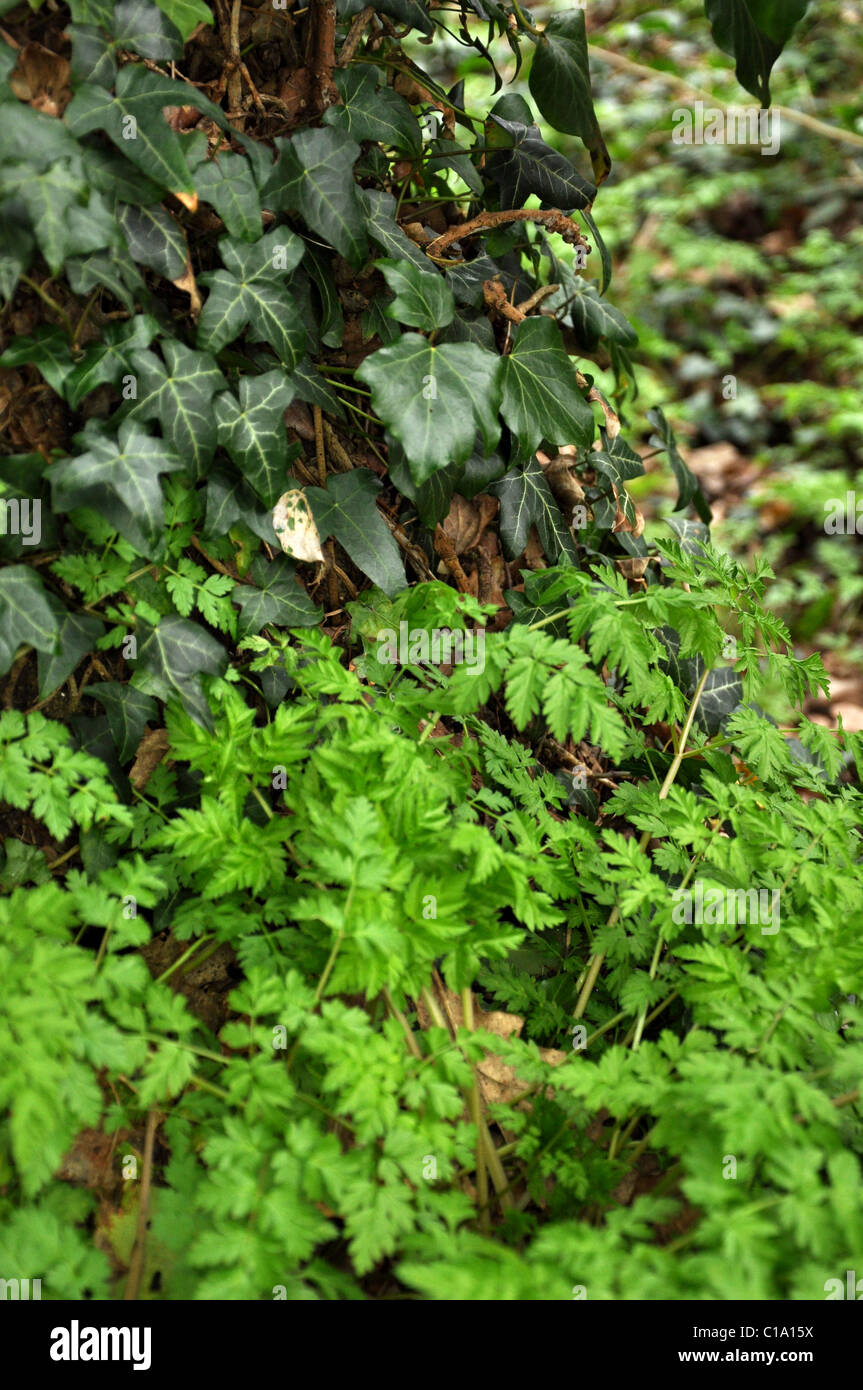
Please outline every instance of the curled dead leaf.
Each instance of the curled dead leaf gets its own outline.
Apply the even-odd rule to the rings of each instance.
[[[442,524],[442,529],[453,544],[456,555],[462,555],[477,546],[487,526],[496,517],[499,507],[499,501],[486,494],[478,494],[473,500],[469,500],[457,493],[453,496],[450,510]]]
[[[172,106],[163,108],[163,115],[169,126],[176,131],[183,131],[193,128],[201,118],[201,113],[196,107],[188,105]],[[184,202],[190,195],[176,195]]]
[[[176,288],[189,294],[190,302],[190,316],[195,323],[200,315],[203,302],[200,295],[190,261],[187,261],[186,269],[182,275],[172,282]]]
[[[651,556],[623,556],[616,559],[617,568],[625,579],[634,580],[643,578],[647,567],[651,560]]]
[[[168,733],[165,728],[145,732],[137,748],[134,762],[128,774],[130,783],[138,790],[143,789],[155,769],[165,756],[169,747]]]
[[[59,56],[36,42],[29,41],[21,48],[16,66],[10,78],[10,84],[15,95],[19,100],[28,102],[34,109],[52,117],[59,117],[72,97],[69,81],[70,64],[68,60]]]
[[[198,196],[196,192],[174,191],[173,196],[191,213],[196,212],[198,207]]]

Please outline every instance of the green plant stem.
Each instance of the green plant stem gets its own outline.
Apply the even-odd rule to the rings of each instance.
[[[665,799],[674,781],[682,761],[684,748],[710,669],[706,666],[693,696],[681,734],[676,754],[669,768],[659,793],[659,800]],[[577,1019],[582,1017],[599,974],[604,958],[604,952],[598,952],[591,961],[587,977],[573,1015]],[[620,914],[619,907],[616,903],[606,925],[610,928],[617,924]],[[639,850],[643,853],[646,849],[652,833],[648,828],[642,835],[639,842]]]
[[[204,935],[194,941],[188,949],[183,953],[163,972],[156,979],[156,983],[163,983],[193,955],[199,946],[213,939],[211,935]],[[200,960],[195,962],[196,966],[211,953],[207,952]]]
[[[68,336],[72,339],[74,335],[74,330],[71,321],[66,313],[58,303],[34,280],[26,274],[20,274],[20,283],[27,285],[60,320]]]
[[[486,1235],[490,1232],[490,1213],[488,1207],[488,1175],[485,1158],[485,1150],[479,1084],[475,1066],[473,1070],[473,1078],[469,1093],[469,1105],[472,1119],[476,1128],[476,1173],[477,1203],[479,1211],[481,1228]],[[473,997],[470,988],[464,988],[462,992],[462,1006],[465,1025],[470,1031],[474,1031]]]

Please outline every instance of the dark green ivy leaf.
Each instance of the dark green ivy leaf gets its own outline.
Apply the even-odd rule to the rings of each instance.
[[[548,560],[554,565],[562,554],[573,563],[577,563],[577,550],[567,522],[556,502],[538,461],[533,456],[524,466],[510,469],[503,478],[489,486],[488,492],[500,500],[500,531],[507,557],[514,558],[523,552],[527,544],[531,525],[536,526],[539,539]]]
[[[501,207],[507,209],[522,208],[531,195],[536,195],[546,204],[565,211],[590,208],[596,196],[596,187],[580,175],[570,161],[542,141],[537,125],[525,127],[493,114],[486,126],[487,143],[504,146],[487,156],[486,169],[498,184]],[[509,138],[495,138],[494,125]]]
[[[357,567],[391,598],[405,586],[405,573],[398,546],[375,503],[382,484],[368,469],[356,468],[351,472],[329,476],[326,490],[316,487],[307,487],[305,491],[321,540],[332,535],[341,544]]]
[[[445,343],[437,347],[413,332],[366,358],[355,375],[371,387],[373,408],[405,450],[414,481],[420,485],[437,469],[464,461],[473,450],[478,430],[487,451],[492,452],[500,436],[499,408],[502,361],[498,356],[471,343]]]
[[[419,30],[426,35],[432,35],[434,26],[424,5],[418,0],[376,0],[375,8],[394,19],[400,24],[406,24],[415,29]],[[340,18],[348,18],[364,10],[364,0],[338,0],[337,9]]]
[[[576,8],[550,18],[537,42],[529,78],[529,89],[542,115],[556,130],[581,137],[590,154],[595,181],[598,186],[608,175],[611,164],[595,113],[591,88],[584,10]]]
[[[306,249],[303,263],[316,288],[322,310],[319,329],[321,340],[325,346],[336,347],[341,345],[344,332],[344,320],[341,306],[331,268],[319,248],[306,243]]]
[[[210,290],[198,323],[198,345],[215,353],[236,338],[248,324],[255,341],[267,341],[289,370],[297,365],[306,347],[307,336],[296,303],[284,285],[284,276],[299,263],[304,251],[302,239],[281,226],[251,245],[224,237],[218,245],[226,269],[200,276],[198,280]]]
[[[220,675],[227,667],[227,655],[220,644],[202,626],[175,615],[169,615],[162,618],[156,628],[141,622],[142,639],[139,643],[136,673],[139,687],[145,693],[162,700],[179,699],[192,719],[206,729],[212,730],[214,723],[209,705],[204,695],[200,679],[203,674]]]
[[[67,30],[72,40],[72,75],[77,85],[92,82],[107,88],[112,87],[117,69],[117,50],[132,51],[155,62],[177,60],[182,56],[183,43],[175,26],[151,0],[119,0],[107,24],[71,24]]]
[[[236,523],[242,523],[255,535],[272,547],[278,547],[279,541],[273,526],[272,513],[257,500],[241,476],[237,474],[230,476],[226,473],[215,472],[207,479],[204,537],[225,536]]]
[[[766,107],[770,105],[770,91],[769,84],[772,67],[806,10],[808,0],[706,0],[705,7],[715,42],[722,51],[735,58],[735,72],[740,84]]]
[[[483,180],[468,151],[452,138],[441,136],[429,142],[428,149],[428,158],[426,167],[429,175],[433,176],[437,171],[448,168],[453,170],[471,192],[481,196],[483,192]]]
[[[364,207],[364,215],[367,234],[390,258],[397,260],[407,260],[425,270],[428,266],[428,259],[416,244],[410,240],[395,221],[396,202],[393,196],[385,192],[372,189],[360,189],[359,193]]]
[[[0,357],[0,366],[7,367],[29,364],[36,366],[45,380],[57,394],[64,395],[64,382],[74,367],[68,340],[65,333],[58,327],[43,324],[36,329],[33,337],[15,337],[9,346]]]
[[[103,330],[101,340],[87,348],[82,358],[69,374],[65,383],[66,399],[75,410],[83,398],[99,385],[109,383],[116,386],[124,374],[129,373],[132,353],[148,346],[159,330],[158,321],[150,315],[139,315],[124,323],[110,324]]]
[[[172,192],[194,192],[193,181],[186,161],[182,139],[164,120],[163,107],[191,104],[223,128],[226,124],[225,114],[195,86],[161,76],[140,64],[127,64],[118,72],[114,95],[95,84],[86,83],[80,87],[65,113],[65,121],[72,133],[80,136],[96,130],[105,131],[120,151],[148,177]]]
[[[283,414],[295,395],[292,381],[278,369],[256,376],[242,376],[239,382],[239,406],[232,393],[226,392],[216,398],[214,408],[219,443],[226,448],[242,473],[265,504],[271,508],[286,489],[289,452]]]
[[[254,560],[248,576],[254,586],[237,584],[231,595],[232,602],[240,608],[239,637],[259,633],[266,624],[273,623],[283,630],[317,626],[324,611],[313,602],[297,580],[295,564],[285,556],[277,555],[274,560],[268,561],[259,556]]]
[[[55,164],[43,172],[36,172],[30,162],[0,165],[0,192],[10,198],[18,199],[24,206],[40,249],[54,275],[60,274],[67,256],[95,248],[89,235],[78,244],[76,233],[82,229],[72,215],[77,211],[82,212],[88,193],[79,158]],[[94,205],[100,195],[91,189],[88,201]],[[105,239],[98,237],[100,245],[106,244]]]
[[[571,323],[580,343],[589,351],[595,347],[601,338],[631,346],[638,342],[637,334],[619,309],[600,296],[595,285],[579,280],[574,292],[567,305],[567,318]]]
[[[153,699],[131,685],[114,682],[106,682],[88,687],[88,693],[99,701],[105,709],[109,727],[120,763],[125,764],[133,758],[148,724],[156,725],[158,721],[158,708]]]
[[[651,436],[649,441],[652,447],[666,450],[678,485],[678,496],[674,510],[682,510],[691,503],[704,523],[709,525],[712,514],[699,482],[681,456],[677,448],[674,433],[660,408],[656,408],[647,411],[647,418],[656,430],[656,434]]]
[[[527,318],[516,328],[513,351],[503,359],[503,393],[501,412],[508,426],[518,440],[523,458],[533,453],[544,439],[556,445],[576,445],[589,448],[594,434],[594,421],[592,412],[580,393],[573,364],[562,346],[559,330],[551,319],[541,316]]]
[[[265,206],[274,210],[299,213],[309,227],[342,254],[352,266],[359,269],[367,255],[364,211],[353,173],[353,166],[360,153],[360,146],[342,131],[324,128],[302,130],[289,139],[277,139],[279,155],[261,195]]]
[[[120,202],[117,211],[117,218],[125,236],[129,252],[133,260],[147,266],[163,277],[172,281],[182,276],[186,268],[189,254],[185,233],[175,218],[159,205],[139,206]]]
[[[723,667],[709,671],[696,712],[696,723],[711,737],[718,732],[727,716],[741,705],[743,690],[742,678],[730,667]],[[703,663],[700,657],[696,657],[693,662],[695,683],[702,677]]]
[[[0,674],[5,674],[11,667],[18,647],[26,643],[41,653],[53,654],[57,650],[63,615],[61,607],[47,590],[34,570],[25,564],[10,565],[0,572]]]
[[[202,23],[213,27],[214,19],[211,9],[201,0],[156,0],[157,4],[169,17],[180,33],[184,44],[187,42],[195,28]]]
[[[133,353],[131,364],[137,379],[137,399],[126,412],[126,417],[145,421],[158,420],[165,440],[182,460],[191,460],[197,477],[203,477],[217,445],[216,422],[212,406],[213,395],[227,387],[225,380],[211,354],[192,350],[174,338],[162,338],[160,342],[164,363],[151,351]]]
[[[215,157],[194,167],[193,174],[196,190],[200,198],[212,205],[231,236],[253,243],[260,237],[262,225],[260,200],[250,160],[237,153],[221,152]]]
[[[65,265],[65,273],[70,286],[74,293],[87,296],[97,285],[103,286],[124,305],[130,314],[134,313],[135,299],[143,297],[145,290],[144,281],[127,252],[119,252],[115,249],[111,254],[97,254],[85,258],[68,260]]]
[[[117,438],[105,437],[93,439],[90,451],[75,458],[60,461],[50,470],[54,508],[68,510],[79,507],[93,508],[106,518],[142,555],[157,558],[164,549],[164,502],[160,479],[160,473],[183,470],[184,464],[167,447],[164,441],[147,435],[134,421],[125,421],[120,427]]]
[[[59,687],[75,669],[81,660],[93,650],[98,640],[105,633],[105,626],[99,619],[91,615],[67,612],[60,626],[58,636],[58,650],[54,655],[40,650],[38,660],[39,696],[43,699]]]
[[[442,275],[430,267],[424,270],[408,262],[385,259],[376,261],[394,297],[385,310],[388,317],[428,333],[450,323],[455,312],[455,303],[452,292]]]
[[[334,80],[342,99],[342,105],[328,107],[324,117],[324,123],[343,132],[357,142],[367,140],[415,154],[422,149],[422,135],[418,122],[406,100],[382,84],[379,72],[369,65],[355,65],[335,70]]]
[[[668,517],[665,522],[678,538],[681,544],[681,548],[689,554],[698,554],[703,553],[703,545],[711,540],[708,526],[703,523],[676,517]]]

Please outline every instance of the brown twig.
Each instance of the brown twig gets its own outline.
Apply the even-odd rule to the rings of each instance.
[[[559,284],[551,284],[538,287],[527,299],[520,303],[517,307],[523,314],[527,314],[546,298],[558,292],[561,288]]]
[[[368,6],[354,17],[345,40],[337,57],[336,66],[342,68],[347,67],[354,56],[363,34],[374,13],[374,6]]]
[[[313,405],[313,417],[315,437],[316,455],[320,487],[325,489],[327,465],[324,444],[323,417],[320,405]],[[338,579],[336,568],[334,540],[330,539],[327,543],[327,591],[329,608],[338,610],[339,604]]]
[[[251,581],[239,575],[236,569],[228,566],[211,556],[203,547],[197,537],[194,534],[191,538],[191,544],[207,561],[215,570],[223,575],[241,583],[251,583]]]
[[[353,471],[354,464],[335,432],[325,418],[323,424],[324,439],[331,459],[337,464],[340,471],[345,472]]]
[[[468,578],[461,564],[452,541],[439,523],[436,527],[434,543],[435,550],[444,562],[455,580],[460,592],[470,592],[471,588]]]
[[[323,426],[323,417],[320,405],[313,405],[313,418],[315,438],[316,455],[319,477],[318,481],[321,488],[326,488],[326,457],[324,449]]]
[[[333,72],[336,66],[335,47],[336,15],[336,0],[310,0],[307,36],[306,62],[316,85],[315,99],[320,111],[340,101],[339,93],[333,81]]]
[[[450,227],[448,231],[429,243],[425,248],[426,254],[434,258],[440,256],[453,242],[462,240],[478,231],[487,230],[516,221],[532,221],[545,226],[549,231],[558,233],[570,244],[587,246],[587,241],[578,225],[560,210],[512,209],[507,210],[483,212],[465,222]]]

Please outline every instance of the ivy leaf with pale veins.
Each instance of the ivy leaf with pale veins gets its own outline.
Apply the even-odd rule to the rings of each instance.
[[[215,353],[232,341],[249,325],[254,341],[267,341],[289,370],[298,364],[306,348],[307,335],[296,303],[284,285],[284,276],[296,267],[303,255],[304,245],[300,238],[285,228],[278,228],[252,244],[222,238],[219,247],[225,269],[199,276],[199,282],[210,290],[198,323],[198,345]]]
[[[248,585],[237,585],[231,596],[232,601],[240,608],[239,635],[257,634],[267,623],[273,623],[283,630],[317,626],[323,615],[323,610],[313,602],[296,578],[296,567],[286,556],[277,556],[270,562],[259,556],[253,563],[248,575],[255,587]]]
[[[196,87],[154,73],[140,63],[122,66],[117,76],[114,95],[97,85],[87,82],[79,88],[65,113],[65,123],[74,135],[85,135],[95,130],[104,131],[123,154],[138,168],[162,187],[173,192],[193,193],[194,188],[181,137],[168,125],[163,116],[163,107],[193,105],[223,129],[226,124],[225,114]]]
[[[172,282],[184,274],[189,254],[185,233],[175,218],[159,205],[140,206],[120,202],[116,216],[126,238],[129,253],[134,261],[145,265]]]
[[[375,262],[395,296],[385,309],[387,316],[407,325],[429,332],[450,323],[455,313],[455,303],[452,290],[441,275],[431,268],[423,270],[413,264],[383,258]]]
[[[45,587],[36,572],[26,564],[10,565],[0,572],[0,674],[4,674],[11,668],[17,649],[23,644],[28,644],[41,653],[53,654],[57,651],[64,614],[60,606]]]
[[[221,645],[201,626],[176,615],[166,615],[155,628],[143,622],[139,625],[144,638],[139,642],[136,673],[139,688],[145,693],[166,701],[172,698],[179,699],[192,719],[210,732],[215,725],[199,679],[203,674],[220,675],[225,671],[228,659]]]
[[[577,563],[577,550],[566,520],[556,502],[540,465],[534,456],[524,466],[510,469],[504,477],[488,487],[488,492],[500,500],[500,531],[507,557],[513,559],[526,549],[531,525],[535,525],[544,553],[551,564],[556,564],[561,554],[573,563]]]
[[[329,107],[324,116],[325,124],[342,131],[356,141],[367,140],[415,154],[422,149],[422,135],[419,124],[406,100],[386,86],[379,86],[381,76],[376,69],[365,65],[353,65],[335,70],[334,80],[344,104]]]
[[[114,249],[111,253],[92,255],[83,259],[71,259],[66,262],[65,274],[73,293],[86,296],[98,285],[104,286],[125,307],[130,314],[134,313],[135,299],[145,293],[144,281],[128,253]]]
[[[113,85],[117,69],[117,50],[131,51],[156,62],[181,59],[183,44],[176,26],[149,0],[119,0],[107,24],[71,24],[67,30],[72,40],[71,70],[76,86],[87,81],[109,88]]]
[[[181,459],[192,460],[197,478],[204,475],[216,449],[217,433],[212,404],[213,396],[227,385],[212,355],[188,348],[176,339],[162,338],[160,342],[164,363],[152,351],[136,352],[130,362],[137,379],[138,399],[127,412],[127,418],[145,420],[157,419],[166,441]]]
[[[299,213],[310,228],[341,253],[352,266],[359,268],[367,256],[368,250],[365,232],[365,212],[353,174],[353,165],[361,153],[359,145],[341,130],[323,128],[302,130],[291,138],[276,140],[279,156],[261,195],[264,206],[279,211]]]
[[[382,484],[368,469],[357,468],[350,472],[329,476],[326,490],[309,486],[305,491],[320,537],[334,536],[360,570],[391,598],[405,586],[405,575],[398,545],[374,502]]]
[[[730,667],[723,667],[709,671],[696,712],[696,724],[711,737],[718,732],[727,716],[740,707],[743,693],[743,679]],[[693,663],[693,674],[695,685],[700,680],[704,667],[703,659],[696,657]]]
[[[331,269],[324,256],[318,248],[307,243],[304,261],[304,266],[317,291],[321,308],[321,316],[319,330],[322,343],[330,347],[340,347],[343,338],[345,325],[341,304]]]
[[[58,395],[64,395],[64,382],[75,366],[66,334],[59,327],[42,325],[36,328],[33,337],[16,336],[0,357],[0,366],[7,367],[29,364],[36,366],[44,379]]]
[[[773,66],[807,7],[807,0],[706,0],[705,7],[715,42],[722,51],[735,58],[735,72],[740,84],[766,107],[770,105],[770,75]]]
[[[95,248],[76,245],[73,236],[72,214],[84,202],[87,189],[81,171],[81,161],[77,157],[55,165],[44,172],[35,173],[31,163],[7,164],[0,168],[0,188],[5,200],[15,198],[25,206],[37,242],[54,276],[60,273],[67,257],[83,250]],[[94,192],[90,193],[91,200],[99,196]]]
[[[93,650],[98,640],[105,633],[105,626],[99,619],[91,615],[66,612],[58,632],[58,650],[54,655],[40,650],[38,658],[39,695],[42,699],[58,688],[75,669],[81,660]]]
[[[429,142],[427,169],[432,176],[440,170],[451,169],[473,193],[481,197],[484,190],[482,177],[470,156],[470,151],[453,139],[441,136]]]
[[[584,11],[578,8],[551,17],[537,42],[529,79],[529,89],[542,115],[557,131],[581,137],[590,154],[595,180],[598,186],[609,174],[611,163],[595,114],[590,79],[588,50]]]
[[[114,681],[88,686],[88,694],[99,700],[106,712],[109,729],[115,745],[120,763],[129,762],[134,756],[148,724],[158,724],[158,709],[154,700],[130,684],[121,684]]]
[[[204,537],[225,536],[237,522],[242,523],[255,535],[272,547],[278,546],[279,541],[273,527],[272,512],[262,505],[239,474],[232,475],[218,471],[208,477],[206,487],[206,508]]]
[[[116,386],[123,375],[130,371],[131,354],[148,346],[159,330],[159,323],[152,315],[137,315],[124,323],[108,325],[102,332],[100,341],[87,348],[82,358],[68,375],[65,384],[66,399],[72,408],[76,409],[82,399],[98,386],[107,383]]]
[[[366,358],[355,375],[371,387],[373,408],[404,449],[414,482],[421,485],[434,471],[453,463],[463,463],[473,451],[478,430],[487,453],[493,450],[500,436],[499,408],[501,397],[502,360],[495,354],[470,343],[445,343],[437,347],[413,332]]]
[[[425,271],[428,267],[428,259],[416,244],[411,241],[395,220],[396,200],[391,194],[373,189],[359,189],[360,195],[363,204],[366,229],[368,236],[393,259],[411,262]]]
[[[549,317],[529,317],[516,328],[513,350],[503,361],[503,391],[501,412],[508,426],[518,440],[523,458],[533,453],[544,438],[553,444],[589,447],[594,435],[594,420],[592,412],[580,393],[574,367],[562,345],[559,330]]]
[[[79,507],[93,508],[108,520],[140,554],[157,559],[164,551],[164,501],[159,474],[183,470],[184,464],[168,448],[164,441],[147,435],[133,420],[120,425],[118,436],[94,438],[89,452],[72,459],[61,461],[52,467],[50,474],[54,508],[67,511]]]
[[[667,524],[677,537],[683,550],[690,554],[704,554],[703,546],[710,542],[710,536],[709,527],[703,523],[671,516],[665,519]]]
[[[536,195],[547,205],[566,211],[590,208],[596,196],[596,188],[577,171],[571,162],[544,142],[536,125],[525,126],[492,114],[486,125],[486,142],[495,152],[487,156],[486,169],[498,184],[501,207],[506,209],[523,208],[530,195]]]
[[[566,319],[571,323],[580,343],[588,350],[592,350],[601,338],[628,346],[636,344],[638,340],[637,334],[619,309],[600,296],[595,285],[576,279],[572,295],[568,300]]]
[[[200,198],[211,204],[223,222],[230,235],[249,242],[255,242],[261,235],[261,204],[250,161],[239,153],[223,153],[199,165],[193,169],[195,188]]]
[[[239,382],[239,405],[232,393],[226,392],[216,398],[214,407],[219,443],[225,447],[240,470],[264,503],[271,508],[285,489],[289,459],[296,456],[297,446],[292,446],[290,456],[283,414],[294,397],[294,386],[282,371],[274,370],[258,376],[243,376]]]

